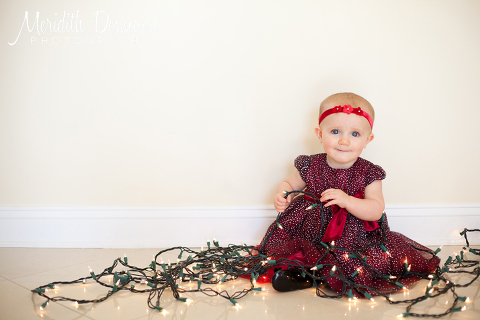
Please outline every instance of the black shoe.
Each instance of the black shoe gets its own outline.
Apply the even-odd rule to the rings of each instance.
[[[281,270],[276,272],[272,278],[271,282],[274,289],[278,291],[283,292],[309,288],[313,286],[311,278],[302,277],[299,271],[295,270]]]

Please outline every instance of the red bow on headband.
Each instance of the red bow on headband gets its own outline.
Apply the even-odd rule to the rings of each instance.
[[[333,108],[327,110],[322,113],[319,119],[319,125],[323,120],[324,118],[332,114],[337,113],[344,113],[349,114],[353,113],[362,117],[366,118],[372,129],[373,127],[373,120],[369,114],[361,109],[360,107],[354,108],[351,107],[351,105],[344,105],[343,107],[341,106],[337,106]]]

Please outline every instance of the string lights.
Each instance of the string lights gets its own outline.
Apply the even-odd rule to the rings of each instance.
[[[283,267],[297,269],[302,276],[311,278],[318,296],[326,298],[340,298],[346,295],[349,300],[363,297],[372,300],[374,296],[382,297],[392,304],[407,304],[406,311],[398,317],[441,317],[451,313],[465,310],[465,303],[469,303],[469,298],[456,295],[455,289],[459,287],[467,287],[480,277],[479,260],[467,260],[467,252],[479,256],[480,250],[470,248],[467,236],[469,232],[480,232],[480,229],[465,229],[459,234],[465,238],[466,245],[460,253],[450,257],[431,274],[422,274],[413,272],[407,257],[404,261],[404,276],[415,276],[429,281],[424,294],[413,299],[394,300],[388,295],[355,282],[355,278],[359,273],[370,272],[373,277],[387,281],[399,290],[406,289],[395,276],[383,275],[367,262],[367,257],[363,255],[364,247],[350,251],[336,246],[333,242],[329,244],[321,243],[326,249],[326,254],[334,254],[345,259],[357,258],[361,265],[353,272],[346,274],[335,264],[302,265],[299,261],[263,255],[262,248],[244,245],[229,245],[222,248],[216,239],[207,241],[207,248],[198,251],[185,247],[173,247],[158,252],[147,267],[138,267],[130,265],[126,255],[122,258],[115,259],[112,265],[97,274],[88,266],[90,275],[71,281],[57,281],[36,288],[31,291],[47,299],[39,306],[43,311],[51,301],[71,301],[77,305],[89,303],[98,303],[121,291],[129,291],[133,293],[149,293],[147,303],[149,308],[163,313],[167,311],[160,305],[161,297],[165,292],[169,292],[180,302],[190,304],[191,300],[187,299],[183,294],[197,292],[213,297],[218,296],[228,300],[236,307],[240,307],[237,301],[252,291],[261,291],[262,287],[257,287],[257,280],[271,268]],[[81,283],[96,283],[106,288],[107,292],[101,297],[89,301],[56,295],[57,291],[50,293],[45,289]],[[410,312],[417,303],[448,293],[453,294],[453,302],[445,306],[446,310],[442,313],[434,314]],[[242,290],[230,293],[219,285],[236,279],[240,277],[250,278],[250,285]],[[324,292],[325,283],[331,276],[343,281],[343,290],[334,295]],[[472,280],[465,284],[456,284],[446,277],[451,273],[471,274]],[[165,263],[161,258],[162,254],[178,251],[178,261]],[[369,245],[377,245],[387,254],[389,254],[383,243]],[[381,219],[379,225],[384,235],[385,229]],[[196,286],[182,286],[183,283],[196,283]],[[431,253],[436,255],[441,251],[441,247]],[[328,271],[319,274],[320,268]],[[279,223],[277,218],[277,227],[282,228]],[[253,255],[256,249],[260,253]]]

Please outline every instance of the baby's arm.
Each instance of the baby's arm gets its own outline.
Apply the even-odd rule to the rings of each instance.
[[[293,195],[291,193],[285,200],[283,192],[284,191],[303,190],[306,186],[306,184],[301,177],[299,172],[297,170],[296,172],[280,183],[277,189],[276,195],[274,199],[274,205],[277,212],[283,212],[290,203],[292,199]]]
[[[323,205],[326,207],[336,204],[340,207],[344,208],[359,219],[367,221],[375,221],[381,218],[385,207],[382,189],[382,184],[381,180],[375,180],[365,188],[365,199],[359,199],[348,195],[341,190],[337,189],[326,189],[321,195],[321,202],[328,202]]]

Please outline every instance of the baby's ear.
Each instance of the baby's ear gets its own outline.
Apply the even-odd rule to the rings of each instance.
[[[320,142],[322,142],[322,132],[321,128],[317,127],[315,129],[315,133],[318,138],[319,138]]]
[[[371,142],[374,138],[374,134],[372,132],[367,139],[367,141],[365,146],[365,148],[367,144]]]

